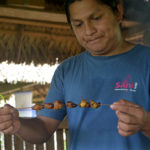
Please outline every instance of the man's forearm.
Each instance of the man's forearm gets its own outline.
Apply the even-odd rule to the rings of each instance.
[[[146,117],[145,125],[144,126],[141,130],[142,133],[149,138],[150,138],[150,112],[147,112]]]
[[[27,119],[25,118],[20,118],[21,125],[19,130],[14,134],[20,137],[26,141],[33,144],[40,144],[48,140],[51,135],[50,134],[47,130],[44,124],[40,119],[36,118]]]

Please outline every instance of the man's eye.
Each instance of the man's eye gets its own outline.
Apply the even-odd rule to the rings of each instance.
[[[93,20],[98,20],[102,17],[100,16],[95,16],[97,17],[93,17]]]
[[[83,25],[80,23],[78,24],[74,24],[75,27],[81,27]]]

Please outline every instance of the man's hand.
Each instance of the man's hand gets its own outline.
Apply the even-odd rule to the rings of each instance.
[[[118,118],[118,131],[120,135],[125,136],[129,136],[134,134],[140,131],[144,130],[145,127],[149,126],[150,129],[149,119],[148,115],[150,114],[144,110],[143,107],[142,107],[138,105],[133,103],[126,100],[120,100],[118,101],[114,103],[109,107],[113,108],[111,109],[116,111],[116,114]]]
[[[16,133],[19,129],[20,127],[19,114],[17,110],[18,109],[16,109],[11,106],[7,104],[4,107],[0,108],[0,131],[4,133],[5,134],[12,134]]]

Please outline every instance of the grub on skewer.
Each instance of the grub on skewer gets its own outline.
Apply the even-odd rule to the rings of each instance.
[[[57,99],[54,103],[54,108],[52,109],[57,110],[58,110],[63,108],[65,104],[62,102],[58,100]]]
[[[83,107],[87,107],[86,108],[90,107],[90,105],[86,100],[82,98],[82,100],[79,105],[79,106],[83,108]]]
[[[74,108],[78,105],[70,101],[68,101],[66,105],[68,108]]]
[[[34,110],[39,110],[43,109],[43,105],[39,104],[35,104],[32,108]]]
[[[45,103],[44,106],[46,109],[53,109],[54,108],[54,104],[52,103]]]
[[[90,100],[90,106],[95,109],[100,107],[101,105],[100,101],[99,103],[97,103],[93,100]]]

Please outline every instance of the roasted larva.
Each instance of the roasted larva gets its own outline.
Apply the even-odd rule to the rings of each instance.
[[[45,103],[44,106],[46,109],[53,109],[54,108],[54,104],[52,103]]]
[[[100,103],[96,103],[94,100],[90,100],[90,105],[91,107],[97,109],[95,108],[99,108],[101,104]]]
[[[79,106],[83,108],[84,107],[88,108],[89,106],[90,108],[90,104],[84,99],[82,99],[82,100],[79,105]]]
[[[44,107],[40,104],[37,104],[33,106],[32,109],[35,110],[40,110]]]
[[[58,100],[57,99],[54,103],[54,108],[52,109],[57,110],[58,110],[63,108],[65,104],[62,102]]]
[[[74,108],[78,105],[70,101],[68,101],[66,105],[68,108]]]
[[[82,98],[80,103],[78,105],[72,102],[73,101],[68,101],[66,104],[66,107],[70,108],[74,108],[78,106],[82,108],[88,108],[90,107],[95,109],[100,107],[101,105],[100,101],[99,103],[98,103],[93,100],[90,100],[90,103],[87,102],[86,99],[84,99]],[[55,101],[53,102],[55,103],[46,103],[42,105],[38,104],[35,105],[31,108],[35,110],[40,110],[44,108],[49,109],[58,110],[62,109],[65,105],[65,103],[62,102],[58,100],[57,100]]]

